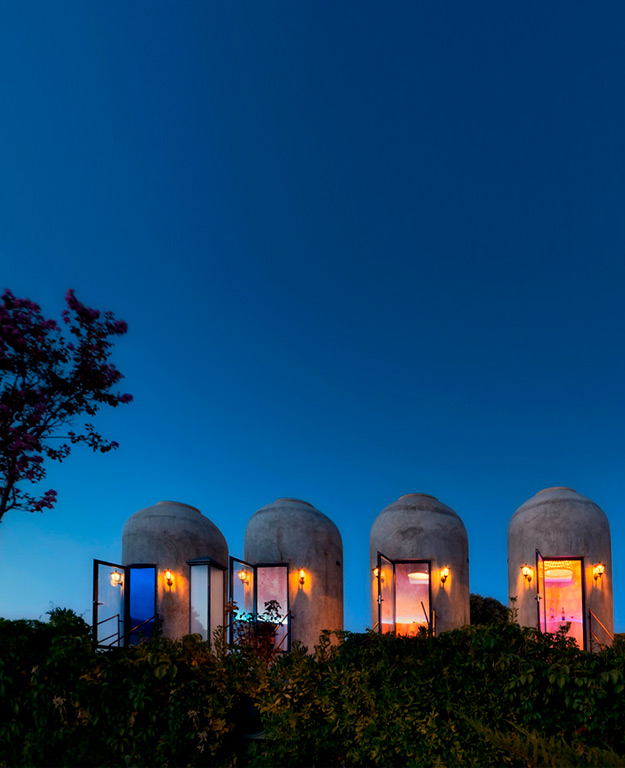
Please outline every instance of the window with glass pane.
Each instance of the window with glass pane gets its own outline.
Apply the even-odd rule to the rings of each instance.
[[[225,586],[226,570],[209,558],[199,558],[186,562],[189,566],[190,594],[189,629],[190,633],[201,635],[203,640],[212,643],[214,638],[214,633],[217,628],[225,626]]]
[[[190,566],[190,634],[200,634],[203,640],[209,640],[209,564],[199,564]]]
[[[581,558],[544,558],[545,620],[546,632],[556,632],[563,628],[567,628],[567,636],[574,638],[580,648],[584,648],[584,631],[583,570]]]
[[[416,636],[422,627],[428,628],[431,620],[430,611],[430,567],[428,562],[418,561],[410,562],[395,562],[395,593],[396,617],[395,626],[397,635]]]
[[[288,565],[257,565],[256,570],[256,585],[257,593],[256,598],[257,620],[271,622],[274,626],[274,647],[281,650],[288,650],[289,636],[288,595]]]

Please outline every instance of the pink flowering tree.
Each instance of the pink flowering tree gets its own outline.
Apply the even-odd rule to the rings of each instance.
[[[7,511],[17,509],[33,512],[54,507],[57,491],[48,490],[42,495],[32,495],[24,490],[25,484],[37,484],[45,478],[44,459],[61,461],[69,455],[72,444],[84,443],[93,450],[105,453],[118,447],[117,442],[104,439],[85,418],[94,416],[101,406],[132,402],[132,396],[114,391],[122,375],[109,361],[114,338],[127,333],[127,324],[109,312],[102,312],[84,306],[69,289],[66,296],[67,309],[62,312],[64,330],[53,320],[44,318],[38,305],[27,299],[18,299],[7,289],[0,299],[0,522]]]

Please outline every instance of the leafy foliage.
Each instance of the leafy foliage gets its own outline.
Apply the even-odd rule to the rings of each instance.
[[[67,309],[61,314],[70,336],[65,336],[56,321],[44,318],[38,305],[27,299],[19,299],[6,289],[0,300],[0,520],[9,509],[21,509],[33,512],[53,507],[56,500],[56,491],[49,489],[40,497],[34,497],[21,488],[22,483],[38,483],[45,477],[44,458],[61,461],[70,454],[71,444],[84,443],[95,451],[106,452],[117,447],[117,442],[105,440],[88,422],[80,431],[67,431],[66,442],[53,444],[49,441],[62,437],[57,433],[61,427],[70,426],[81,415],[93,416],[102,405],[114,406],[132,401],[131,395],[111,391],[123,376],[109,361],[113,337],[127,333],[127,324],[110,313],[89,308],[79,302],[71,289],[66,295]]]
[[[342,633],[337,639],[326,634],[312,655],[297,644],[290,653],[276,656],[270,664],[252,646],[213,651],[195,635],[175,642],[158,637],[137,647],[105,653],[94,651],[86,624],[71,612],[56,610],[48,622],[0,620],[0,766],[181,766],[185,765],[244,766],[496,766],[625,765],[625,650],[621,642],[596,654],[582,652],[564,635],[542,635],[511,623],[471,627],[433,637],[402,638],[387,635]],[[254,710],[259,713],[265,739],[250,739]]]
[[[488,625],[511,621],[511,611],[499,601],[491,597],[483,597],[480,595],[471,593],[470,598],[470,621],[471,625]]]

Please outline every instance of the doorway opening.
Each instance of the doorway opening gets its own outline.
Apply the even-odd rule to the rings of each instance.
[[[573,638],[581,649],[586,649],[585,589],[584,578],[584,561],[582,557],[562,558],[544,557],[536,549],[537,565],[537,587],[538,627],[541,632],[554,633],[565,629],[567,636]]]
[[[117,648],[135,645],[154,634],[158,620],[156,606],[156,564],[139,564],[127,566],[94,559],[93,598],[93,636],[99,648]]]
[[[230,556],[230,591],[231,615],[229,626],[229,640],[231,644],[244,643],[264,637],[276,651],[289,651],[291,643],[291,616],[289,602],[288,575],[288,563],[263,563],[254,565]]]
[[[378,562],[375,576],[377,580],[378,602],[378,631],[383,634],[390,633],[409,637],[416,636],[424,628],[434,633],[434,615],[431,598],[431,560],[392,560],[378,551]]]

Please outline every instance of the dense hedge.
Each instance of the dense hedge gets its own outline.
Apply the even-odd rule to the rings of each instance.
[[[0,766],[177,766],[198,765],[309,766],[444,766],[625,765],[625,704],[625,651],[621,642],[597,654],[581,652],[565,636],[541,635],[513,624],[471,627],[433,637],[406,638],[346,633],[334,644],[325,637],[313,656],[298,648],[270,663],[250,647],[216,655],[195,635],[176,642],[158,638],[137,648],[105,653],[93,650],[88,625],[69,611],[55,610],[49,622],[0,620]],[[251,738],[253,730],[264,730],[263,739]]]

